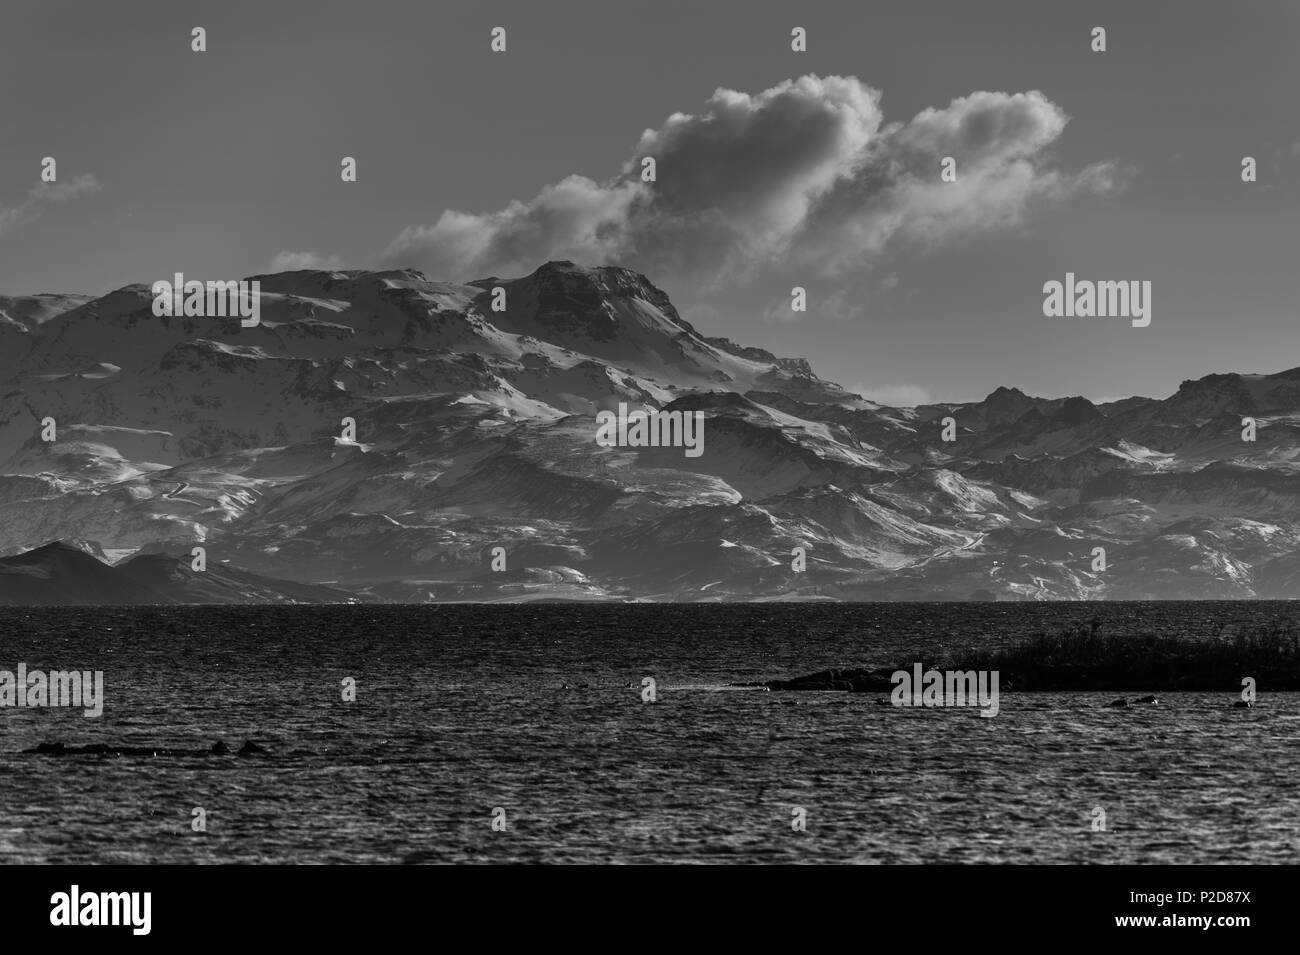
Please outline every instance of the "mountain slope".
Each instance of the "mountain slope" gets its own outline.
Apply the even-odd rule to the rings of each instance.
[[[449,285],[410,271],[300,271],[261,276],[261,324],[243,329],[236,318],[154,317],[148,285],[130,285],[98,298],[44,295],[0,300],[0,554],[7,554],[5,600],[23,583],[42,600],[330,600],[341,590],[368,599],[753,599],[779,596],[851,599],[962,599],[979,590],[1006,599],[1300,596],[1300,369],[1271,375],[1220,374],[1185,383],[1167,399],[1137,397],[1098,406],[1079,396],[1040,398],[1003,386],[979,402],[890,409],[817,378],[806,362],[700,333],[646,277],[626,269],[552,262],[523,277]],[[600,444],[597,414],[620,409],[702,417],[702,449]],[[33,547],[72,537],[120,562],[111,568],[84,553]],[[209,552],[209,571],[199,576],[178,557],[200,542]],[[956,441],[941,439],[946,417],[956,420]],[[1242,440],[1246,416],[1256,421],[1256,441]]]

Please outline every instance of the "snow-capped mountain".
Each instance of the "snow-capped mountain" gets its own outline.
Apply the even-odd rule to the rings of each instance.
[[[806,362],[705,335],[683,320],[664,293],[635,271],[551,262],[522,278],[443,284],[415,272],[301,271],[261,276],[260,325],[243,328],[237,318],[155,316],[150,286],[133,284],[99,298],[50,295],[0,299],[0,556],[71,538],[119,566],[101,566],[128,593],[151,560],[168,559],[167,574],[224,573],[226,584],[192,582],[179,600],[261,599],[252,575],[334,588],[374,600],[855,598],[859,599],[1300,597],[1300,369],[1275,375],[1221,374],[1187,382],[1169,399],[1133,398],[1098,406],[1080,397],[1042,399],[1001,387],[981,402],[900,409],[881,406],[816,377]],[[702,454],[688,457],[680,447],[611,446],[598,440],[598,414],[621,409],[702,414]],[[205,573],[175,559],[198,543],[209,554]],[[45,573],[60,550],[8,576]],[[307,587],[285,599],[330,599]],[[1244,418],[1254,419],[1255,441],[1243,440]]]

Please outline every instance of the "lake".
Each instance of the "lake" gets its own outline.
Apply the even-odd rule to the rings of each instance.
[[[1233,710],[1234,694],[1162,694],[1159,707],[1109,709],[1116,693],[1003,694],[997,717],[981,718],[977,709],[906,709],[879,705],[875,694],[763,692],[729,686],[837,666],[886,666],[971,645],[1004,644],[1099,617],[1109,630],[1198,635],[1294,613],[1293,603],[1200,602],[1124,604],[754,604],[104,608],[0,609],[0,668],[103,670],[106,703],[99,719],[71,709],[0,708],[0,862],[976,862],[1295,862],[1300,844],[1300,694],[1260,692],[1255,709]],[[19,752],[44,741],[206,749],[219,739],[236,749],[250,738],[271,756],[47,757]],[[642,702],[642,680],[655,679],[656,702]],[[342,700],[347,679],[355,680],[356,701]]]

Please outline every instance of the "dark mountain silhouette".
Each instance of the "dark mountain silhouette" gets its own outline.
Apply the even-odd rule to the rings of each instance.
[[[111,567],[72,542],[53,542],[14,557],[0,558],[0,605],[142,605],[212,603],[301,603],[346,602],[356,599],[346,593],[328,588],[270,579],[218,564],[202,572],[191,570],[189,560],[164,554],[141,555]]]

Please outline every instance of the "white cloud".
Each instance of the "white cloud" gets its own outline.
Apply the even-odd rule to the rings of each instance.
[[[447,210],[432,226],[407,227],[390,245],[383,258],[387,265],[416,267],[437,279],[466,280],[493,275],[510,276],[528,272],[549,259],[570,259],[586,263],[618,259],[631,250],[633,206],[646,197],[640,182],[629,181],[600,184],[583,176],[570,176],[556,185],[547,186],[530,202],[513,201],[500,212],[477,214]]]
[[[1080,193],[1106,193],[1118,187],[1116,166],[1100,162],[1073,174],[1053,167],[1049,153],[1069,118],[1041,93],[977,92],[899,123],[884,124],[880,93],[853,77],[807,75],[754,94],[719,88],[696,114],[674,113],[658,128],[645,130],[623,168],[604,182],[574,175],[495,212],[444,211],[433,224],[408,227],[393,240],[383,257],[385,265],[420,267],[432,277],[454,280],[521,274],[552,258],[567,258],[587,264],[622,263],[658,276],[715,285],[772,264],[788,263],[822,275],[858,268],[892,241],[909,240],[928,245],[963,232],[1002,228],[1022,223],[1034,201],[1059,201]],[[941,160],[950,155],[957,159],[957,182],[945,184],[939,177]],[[640,181],[641,157],[655,157],[657,182]]]
[[[817,307],[817,311],[822,315],[835,321],[851,321],[862,317],[867,309],[846,289],[838,289],[833,292]]]
[[[766,306],[761,314],[762,319],[767,322],[797,322],[807,317],[807,313],[796,312],[792,307],[792,300],[790,296],[781,296],[771,302]]]
[[[29,190],[23,201],[14,206],[0,210],[0,233],[38,217],[44,205],[63,203],[82,196],[97,193],[102,189],[102,185],[93,174],[87,173],[65,182],[40,183]]]
[[[790,296],[782,296],[771,302],[762,313],[762,318],[769,322],[795,322],[811,317],[827,319],[834,321],[847,321],[859,318],[865,314],[865,308],[852,293],[845,289],[836,289],[823,298],[819,297],[819,289],[807,289],[807,312],[797,312],[792,309],[792,300]]]
[[[344,268],[344,262],[336,255],[323,256],[311,251],[298,252],[285,250],[276,254],[270,262],[270,272],[276,272],[306,270],[321,270],[332,271]]]

